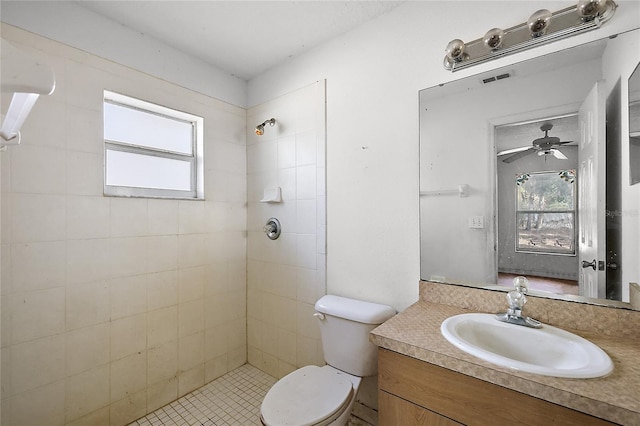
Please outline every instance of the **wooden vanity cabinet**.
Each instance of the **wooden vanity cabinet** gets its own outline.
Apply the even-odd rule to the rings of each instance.
[[[379,381],[379,426],[466,425],[538,425],[542,426],[553,425],[608,425],[615,424],[604,420],[521,393],[394,352],[380,348],[378,377]]]

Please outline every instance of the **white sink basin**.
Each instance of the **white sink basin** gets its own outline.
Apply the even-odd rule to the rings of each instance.
[[[454,316],[447,319],[441,324],[441,332],[448,341],[462,350],[483,360],[519,371],[564,378],[593,378],[608,375],[613,369],[613,364],[609,356],[599,347],[583,338],[572,333],[547,325],[537,329],[501,322],[492,314],[471,313]]]

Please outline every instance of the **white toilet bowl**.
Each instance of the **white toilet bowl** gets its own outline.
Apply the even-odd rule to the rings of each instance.
[[[269,391],[263,401],[261,408],[261,422],[267,426],[341,426],[346,425],[361,382],[361,377],[353,376],[328,365],[321,367],[310,365],[296,370],[278,381]]]
[[[303,367],[291,373],[278,381],[265,396],[261,408],[261,420],[265,426],[343,426],[347,424],[362,378],[375,375],[377,371],[377,347],[369,341],[369,332],[395,314],[395,310],[389,306],[331,295],[325,295],[315,303],[315,316],[319,323],[324,359],[327,365],[320,367],[314,365]]]

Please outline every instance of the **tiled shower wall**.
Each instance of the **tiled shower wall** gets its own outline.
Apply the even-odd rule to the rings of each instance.
[[[246,111],[38,36],[3,24],[1,36],[54,67],[58,84],[53,95],[40,97],[22,130],[22,144],[0,153],[2,194],[1,204],[2,270],[1,287],[2,425],[121,425],[138,418],[246,362]],[[112,198],[103,197],[102,98],[104,88],[205,117],[205,201]],[[3,111],[10,100],[3,95]]]
[[[248,353],[249,363],[278,378],[302,366],[311,364],[324,365],[318,326],[313,316],[315,303],[326,291],[326,261],[325,122],[325,81],[320,81],[247,111],[248,235],[248,295],[247,299]],[[282,235],[276,240],[269,240],[262,229],[269,217],[276,217],[282,224]],[[282,203],[260,203],[265,189],[282,187]],[[253,127],[272,117],[278,121],[274,127],[267,126],[263,136],[255,136]]]

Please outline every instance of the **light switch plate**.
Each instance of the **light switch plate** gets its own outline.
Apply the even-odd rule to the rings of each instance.
[[[476,229],[483,229],[484,227],[484,217],[482,216],[470,216],[469,219],[469,228]]]

